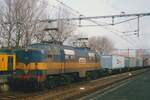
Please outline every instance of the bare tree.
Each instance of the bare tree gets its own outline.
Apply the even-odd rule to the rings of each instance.
[[[58,14],[56,15],[54,15],[53,18],[58,19],[57,22],[53,23],[47,23],[38,21],[46,19],[45,15],[47,14],[45,13],[51,14],[51,12],[48,13],[49,10],[45,11],[47,4],[48,3],[44,0],[0,0],[4,2],[2,3],[4,4],[0,5],[1,8],[0,13],[0,36],[1,40],[0,43],[2,43],[7,47],[12,47],[10,46],[19,47],[23,47],[28,45],[32,43],[33,42],[40,42],[44,41],[53,40],[61,42],[64,42],[67,38],[71,36],[76,27],[73,24],[75,23],[72,21],[68,21],[67,18],[71,17],[71,15],[70,11],[63,7],[59,7],[58,11],[53,10]],[[57,29],[55,30],[45,30],[49,28],[49,26],[54,29]],[[65,20],[61,20],[65,18],[67,19]],[[44,2],[44,4],[40,3],[43,2]],[[45,5],[46,3],[46,7]]]
[[[37,21],[36,20],[43,16],[40,15],[43,15],[44,6],[40,3],[42,1],[40,0],[2,0],[4,4],[4,5],[0,7],[2,8],[0,11],[0,28],[1,32],[0,34],[4,44],[8,47],[13,46],[17,47],[24,46],[25,46],[31,43],[33,40],[35,36],[35,34],[38,34],[42,29],[44,25]]]
[[[97,37],[93,37],[89,38],[89,47],[93,50],[94,50],[100,53],[101,54],[110,53],[113,49],[114,47],[112,41],[111,42],[108,38],[104,37],[99,37],[101,36]]]
[[[83,47],[88,47],[88,38],[86,34],[81,33],[79,34],[74,34],[66,40],[64,44],[71,45],[69,46]]]
[[[59,9],[56,9],[59,11],[56,11],[56,15],[52,16],[56,19],[57,17],[57,21],[53,23],[51,23],[48,25],[46,26],[50,27],[50,30],[47,30],[47,33],[49,37],[49,40],[53,40],[58,41],[63,43],[65,41],[72,35],[76,28],[75,23],[74,21],[68,20],[66,20],[72,16],[72,15],[70,11],[64,7],[62,6],[58,6]]]
[[[14,30],[15,26],[14,24],[13,20],[14,22],[14,17],[11,17],[15,14],[14,13],[11,8],[11,2],[9,2],[5,1],[8,6],[8,7],[3,6],[1,5],[0,20],[0,30],[1,32],[0,33],[2,45],[4,46],[5,43],[8,48],[11,44],[12,34],[10,33],[14,32],[15,28]]]
[[[58,41],[64,42],[68,37],[70,37],[75,29],[75,28],[72,21],[67,20],[68,17],[69,19],[69,15],[70,16],[68,11],[62,8],[59,13],[61,14],[58,16],[58,26],[57,24],[58,29],[58,31],[57,35],[58,33],[57,37]],[[66,18],[66,20],[61,20],[61,18]]]

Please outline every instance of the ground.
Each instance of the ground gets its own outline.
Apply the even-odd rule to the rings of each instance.
[[[114,88],[112,88],[105,92],[100,94],[94,93],[90,96],[90,95],[86,97],[86,100],[149,100],[150,98],[150,71],[146,72],[131,79],[130,79],[127,81],[121,84]]]

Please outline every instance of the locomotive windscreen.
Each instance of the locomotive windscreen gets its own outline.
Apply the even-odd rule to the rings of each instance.
[[[16,50],[15,52],[17,60],[17,62],[21,62],[25,64],[28,64],[32,62],[40,62],[42,59],[42,52],[39,50],[27,50],[21,49],[23,50]]]

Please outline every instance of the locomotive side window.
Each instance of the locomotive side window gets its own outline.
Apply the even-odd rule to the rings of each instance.
[[[96,58],[95,53],[91,53],[87,54],[89,55],[88,59],[90,60],[88,61],[96,61]]]
[[[49,60],[53,60],[53,55],[49,54],[47,56],[48,61]]]
[[[75,60],[75,56],[71,55],[65,55],[65,60]]]
[[[75,60],[75,54],[74,50],[70,50],[66,49],[64,51],[65,56],[65,60],[70,60],[71,61]]]
[[[48,59],[52,59],[54,57],[52,55],[48,55]]]
[[[70,56],[71,61],[72,60],[75,60],[75,56],[73,55],[74,56]]]
[[[65,55],[65,60],[69,60],[69,56],[67,55]]]

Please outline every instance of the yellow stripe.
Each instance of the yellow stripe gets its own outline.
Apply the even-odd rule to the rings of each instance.
[[[58,62],[49,62],[45,63],[47,62],[38,63],[32,62],[34,63],[31,63],[26,66],[26,65],[22,63],[18,63],[16,68],[18,69],[29,70],[36,70],[34,69],[43,70],[57,70],[72,69],[99,69],[100,68],[100,64],[98,63],[92,62],[94,63],[90,62],[92,63],[80,64],[77,62],[68,62],[64,63]]]
[[[27,69],[27,68],[26,64],[22,63],[17,63],[16,65],[16,69],[20,69],[24,70]]]
[[[32,70],[36,69],[41,70],[46,70],[47,68],[47,64],[45,63],[30,63],[29,65],[28,63],[27,69]]]

